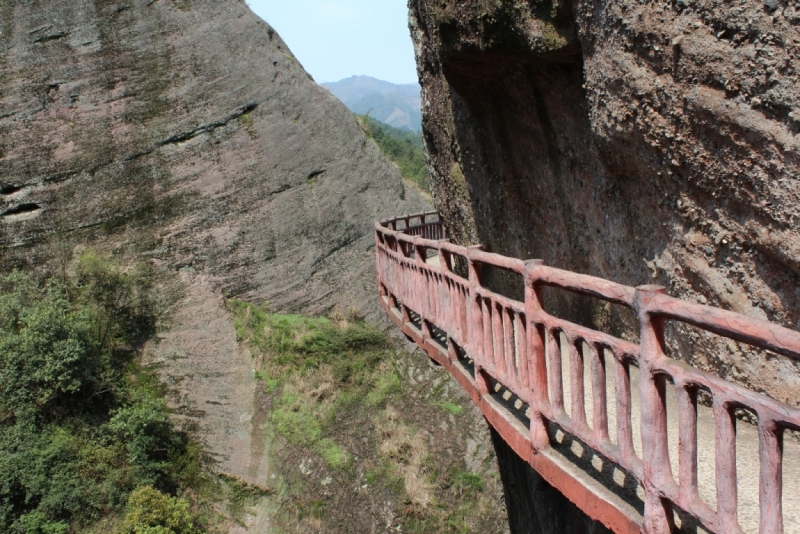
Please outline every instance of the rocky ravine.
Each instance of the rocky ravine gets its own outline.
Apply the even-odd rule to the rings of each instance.
[[[310,78],[274,30],[253,14],[242,0],[93,0],[26,2],[0,1],[0,222],[1,268],[38,263],[53,240],[102,241],[137,251],[168,266],[204,272],[223,293],[271,303],[275,309],[319,312],[338,306],[358,305],[372,320],[380,317],[372,275],[373,220],[393,214],[424,209],[424,201],[413,191],[405,189],[397,171],[364,136],[349,111]]]
[[[364,135],[351,113],[307,74],[274,30],[253,14],[242,0],[90,0],[29,2],[0,0],[0,272],[16,267],[32,269],[79,244],[91,244],[127,257],[140,256],[180,275],[172,278],[182,289],[172,317],[172,328],[146,349],[146,361],[155,364],[173,391],[172,403],[187,428],[195,428],[220,470],[263,485],[267,477],[269,444],[264,442],[263,415],[249,354],[239,346],[223,296],[268,302],[273,310],[321,313],[336,307],[358,306],[371,321],[385,320],[375,292],[372,221],[398,213],[422,211],[428,207],[415,191],[405,189],[397,170]],[[255,531],[267,531],[265,513],[248,519]]]
[[[492,251],[523,258],[543,258],[548,264],[635,285],[659,283],[671,294],[798,328],[800,317],[800,201],[800,4],[796,1],[642,0],[525,2],[472,0],[455,4],[428,0],[411,0],[411,22],[423,92],[424,123],[434,197],[453,238],[463,244],[482,243]],[[669,352],[698,366],[795,404],[800,386],[800,364],[752,352],[740,344],[720,342],[677,325],[669,325]],[[633,315],[555,295],[550,305],[567,317],[632,336],[636,329]]]

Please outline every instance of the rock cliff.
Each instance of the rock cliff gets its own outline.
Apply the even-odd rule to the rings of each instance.
[[[413,191],[405,189],[397,171],[365,137],[347,108],[311,79],[274,30],[253,14],[243,0],[89,0],[29,2],[1,0],[0,13],[0,268],[36,267],[57,243],[91,242],[150,257],[164,266],[205,273],[224,294],[269,302],[276,309],[318,312],[337,306],[357,305],[374,318],[380,317],[373,284],[372,220],[397,213],[424,209],[424,201]]]
[[[424,125],[434,197],[453,239],[463,244],[483,243],[491,251],[523,258],[543,258],[548,264],[631,284],[661,283],[671,295],[718,306],[797,328],[800,317],[800,183],[800,58],[800,4],[793,0],[747,0],[732,2],[713,0],[522,1],[515,0],[448,2],[411,0],[411,23],[423,93]],[[799,366],[697,333],[684,326],[669,324],[669,354],[796,405],[800,376]],[[631,314],[556,294],[550,305],[567,317],[633,337],[637,328]]]

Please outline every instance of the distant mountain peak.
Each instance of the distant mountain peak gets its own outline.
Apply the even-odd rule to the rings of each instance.
[[[337,82],[321,84],[344,103],[353,113],[364,114],[369,113],[373,118],[395,127],[416,132],[421,132],[421,89],[418,83],[402,84],[395,84],[367,76],[353,76]]]

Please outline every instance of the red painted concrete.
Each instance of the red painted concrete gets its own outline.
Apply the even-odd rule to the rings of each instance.
[[[382,305],[396,324],[435,360],[451,372],[507,443],[543,477],[592,518],[619,532],[667,533],[673,531],[673,505],[694,517],[715,534],[742,533],[737,518],[735,428],[733,409],[746,408],[757,414],[760,443],[760,534],[781,534],[783,530],[781,503],[782,436],[784,429],[800,429],[800,410],[698,370],[664,355],[663,323],[667,319],[686,322],[705,330],[795,359],[800,359],[800,333],[732,312],[682,301],[665,295],[662,287],[653,286],[629,287],[606,280],[549,267],[538,260],[525,261],[449,244],[436,212],[401,217],[376,224],[377,276]],[[547,422],[553,423],[635,477],[645,492],[643,517],[616,501],[612,493],[569,470],[551,454]],[[542,286],[552,286],[630,307],[637,313],[641,327],[639,345],[553,317],[541,309],[540,296]],[[698,497],[697,466],[697,390],[711,393],[715,415],[717,508],[713,510]],[[488,265],[521,274],[525,281],[525,302],[518,302],[495,293],[480,285],[480,265]],[[679,404],[679,472],[675,483],[668,456],[666,408],[664,389],[669,381],[675,385]],[[526,428],[495,401],[489,391],[492,378],[530,406],[530,429]],[[582,345],[589,346],[593,407],[591,428],[586,420]],[[641,410],[643,452],[641,458],[634,452],[631,413],[632,400],[637,397]],[[608,429],[606,373],[614,373],[617,428]],[[564,400],[561,339],[565,339],[570,371],[571,396]],[[475,375],[470,377],[456,362],[456,344],[474,361]],[[628,365],[635,364],[641,372],[639,391],[631,391]],[[466,260],[468,279],[453,272],[453,255]],[[431,339],[434,326],[446,333],[449,347],[445,349]],[[410,324],[411,311],[421,316],[421,330]],[[429,249],[438,253],[438,264],[426,261]],[[613,354],[611,361],[605,361],[604,352]]]

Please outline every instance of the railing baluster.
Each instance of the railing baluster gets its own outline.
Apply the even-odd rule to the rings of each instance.
[[[442,323],[442,330],[446,329],[446,333],[455,333],[455,316],[452,299],[452,285],[446,274],[440,273],[437,276],[439,288],[439,299],[438,308],[440,313],[439,318]]]
[[[774,421],[759,416],[759,445],[760,467],[759,497],[760,519],[760,534],[783,534],[782,488],[782,468],[783,430],[776,425]]]
[[[463,291],[461,285],[457,282],[453,281],[452,286],[453,290],[452,297],[453,295],[454,316],[456,324],[456,336],[459,343],[464,346],[466,337],[465,310],[465,302],[463,296]]]
[[[438,274],[428,268],[428,273],[430,296],[430,314],[431,319],[437,319],[441,317],[440,302],[440,287]]]
[[[443,313],[443,303],[446,293],[446,286],[444,286],[441,275],[435,271],[431,271],[431,275],[433,283],[432,293],[433,299],[433,317],[435,317],[438,323],[448,330],[451,330],[448,324],[449,316],[444,314]],[[445,317],[445,321],[441,320]]]
[[[635,456],[635,452],[633,443],[632,420],[632,393],[631,389],[629,363],[621,360],[615,356],[614,360],[615,376],[615,393],[617,404],[616,412],[617,426],[617,445],[623,458],[630,458]]]
[[[428,269],[426,265],[426,275],[428,298],[428,316],[430,319],[434,319],[438,317],[438,290],[436,286],[436,274]]]
[[[515,371],[521,391],[529,391],[531,387],[528,368],[527,340],[526,323],[524,314],[515,313],[515,322],[514,326],[515,336],[516,362]],[[529,403],[531,402],[529,398],[522,399]]]
[[[493,350],[493,369],[496,378],[505,377],[504,348],[504,340],[503,307],[489,299],[489,305],[492,312],[492,328]]]
[[[419,284],[417,270],[414,266],[406,263],[405,269],[408,274],[408,276],[411,286],[406,288],[407,296],[404,302],[408,307],[419,309],[419,305],[417,301],[417,288]]]
[[[453,326],[453,331],[450,333],[457,339],[459,343],[463,344],[464,337],[462,327],[462,303],[460,297],[460,288],[457,282],[451,279],[448,279],[449,295],[449,304],[450,308],[448,313],[451,318]]]
[[[571,411],[570,415],[573,422],[577,424],[579,428],[587,426],[585,410],[584,371],[583,354],[578,349],[577,343],[582,343],[582,340],[572,340],[568,339],[567,343],[569,358],[570,380]]]
[[[676,388],[679,413],[679,489],[681,497],[684,502],[690,502],[698,497],[697,456],[697,392],[685,385]]]
[[[594,344],[589,344],[590,350],[592,381],[593,417],[592,423],[594,435],[601,440],[609,440],[608,426],[607,403],[607,394],[606,389],[607,385],[605,360],[602,352],[602,348]]]
[[[469,298],[470,305],[469,330],[469,339],[470,341],[468,349],[472,358],[477,364],[483,362],[484,348],[484,338],[483,327],[484,323],[483,318],[483,310],[481,304],[481,297],[472,292]]]
[[[481,303],[483,322],[484,344],[484,352],[483,356],[484,362],[484,367],[494,373],[494,355],[493,324],[492,305],[488,298],[481,297]]]
[[[503,338],[504,340],[504,373],[505,379],[509,381],[511,386],[517,391],[519,383],[516,371],[515,358],[514,311],[509,308],[502,307],[502,312],[504,332]]]
[[[464,312],[462,322],[462,331],[463,339],[465,340],[469,339],[470,333],[470,329],[473,328],[468,319],[468,313],[467,315],[466,304],[464,307]],[[461,292],[459,297],[464,304],[469,303],[470,295],[470,289],[466,286],[461,286]]]
[[[715,450],[717,509],[718,523],[724,532],[733,532],[738,527],[737,516],[737,493],[736,464],[736,441],[735,420],[726,401],[718,395],[714,395],[713,402],[713,408],[715,427]]]
[[[560,344],[556,339],[556,334],[560,335],[560,332],[556,332],[552,329],[546,327],[547,337],[546,347],[549,381],[550,401],[557,415],[564,414],[564,405],[562,367],[562,356]]]

